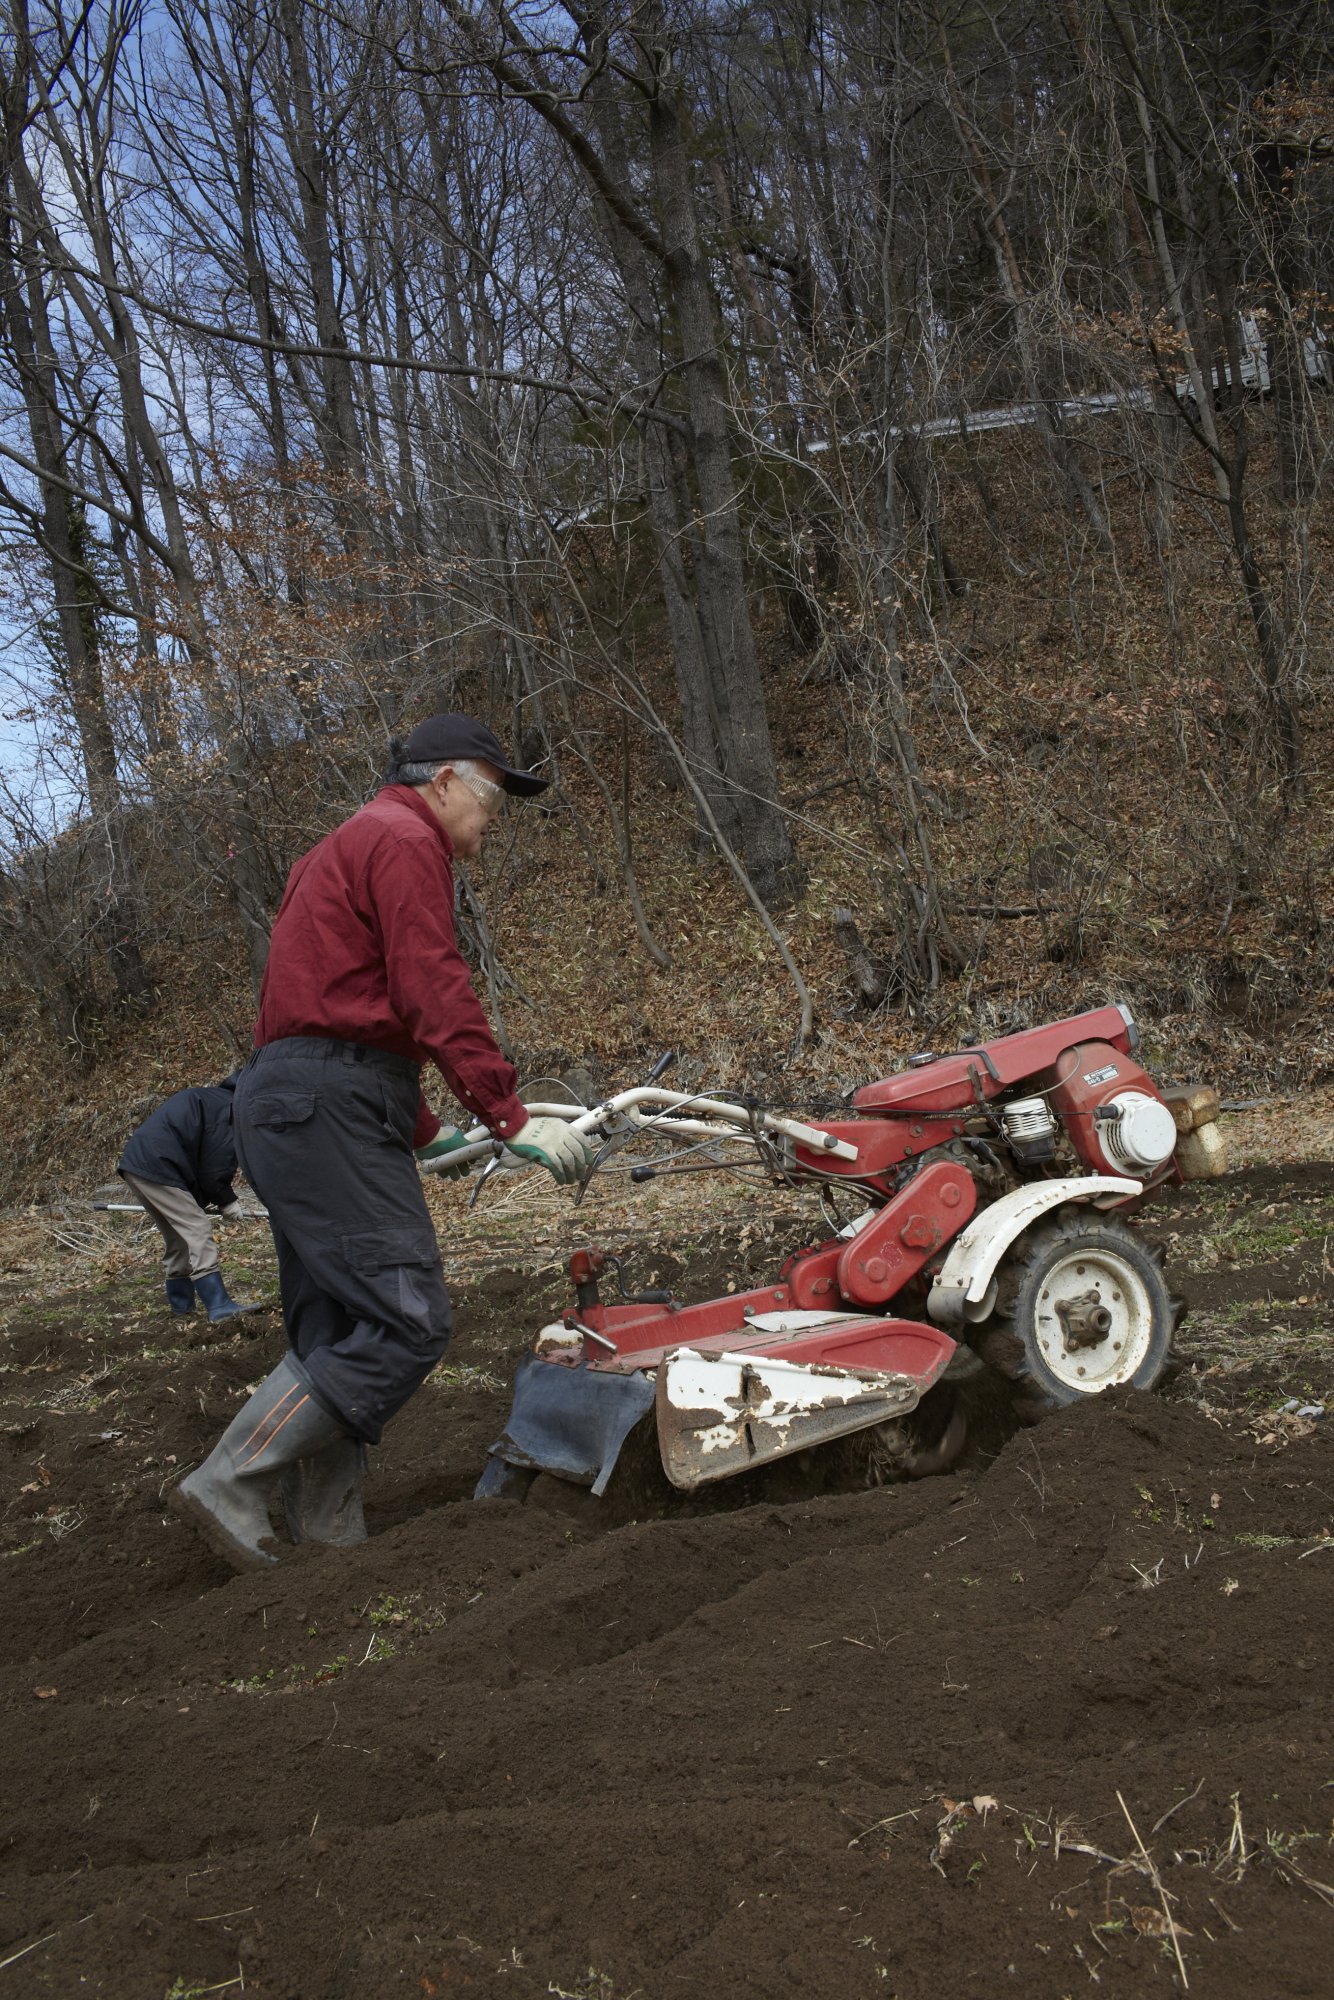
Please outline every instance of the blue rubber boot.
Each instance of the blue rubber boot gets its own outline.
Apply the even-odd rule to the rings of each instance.
[[[239,1302],[232,1299],[227,1291],[220,1271],[216,1270],[195,1278],[193,1285],[206,1309],[210,1323],[215,1323],[258,1309],[256,1302]]]
[[[260,1545],[272,1537],[268,1500],[286,1471],[300,1460],[315,1458],[341,1443],[351,1445],[342,1424],[317,1403],[286,1357],[246,1402],[206,1461],[183,1479],[168,1497],[168,1507],[236,1571],[267,1567],[278,1559]]]
[[[194,1312],[196,1302],[194,1285],[189,1278],[166,1278],[165,1283],[165,1292],[171,1311],[175,1316],[184,1317]]]

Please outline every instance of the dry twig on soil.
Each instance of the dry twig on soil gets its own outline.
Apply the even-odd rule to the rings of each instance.
[[[1156,1866],[1147,1850],[1121,1793],[1118,1788],[1116,1795],[1161,1903],[1163,1914],[1174,1949],[1184,1990],[1189,1990],[1189,1981],[1180,1947],[1177,1927],[1172,1917],[1167,1894]]]

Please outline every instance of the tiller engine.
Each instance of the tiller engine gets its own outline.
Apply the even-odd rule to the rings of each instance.
[[[602,1494],[630,1429],[653,1410],[662,1469],[682,1493],[857,1432],[893,1432],[944,1373],[960,1374],[961,1345],[1009,1381],[1021,1420],[1122,1384],[1150,1389],[1165,1375],[1179,1309],[1136,1218],[1155,1193],[1228,1170],[1216,1092],[1205,1086],[1160,1089],[1135,1059],[1140,1037],[1128,1008],[1116,1005],[949,1053],[913,1056],[905,1071],[856,1092],[853,1117],[807,1122],[763,1109],[755,1100],[672,1092],[659,1085],[666,1058],[647,1083],[590,1108],[543,1103],[533,1111],[568,1117],[599,1145],[590,1174],[643,1135],[674,1148],[653,1164],[619,1165],[634,1181],[703,1168],[759,1171],[777,1184],[819,1184],[826,1215],[833,1204],[860,1211],[787,1261],[776,1284],[688,1306],[659,1291],[604,1303],[600,1287],[619,1260],[593,1247],[573,1256],[574,1305],[543,1331],[518,1373],[511,1416],[478,1488],[478,1497],[521,1492],[540,1470]],[[490,1172],[507,1163],[498,1145],[480,1133],[471,1152]]]

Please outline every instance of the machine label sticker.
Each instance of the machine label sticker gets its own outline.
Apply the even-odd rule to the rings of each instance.
[[[1089,1087],[1096,1087],[1119,1076],[1119,1067],[1113,1064],[1084,1075],[1083,1080]]]

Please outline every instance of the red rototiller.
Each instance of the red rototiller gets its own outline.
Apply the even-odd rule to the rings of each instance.
[[[477,1491],[479,1497],[519,1491],[541,1470],[602,1493],[630,1429],[652,1408],[666,1479],[684,1493],[833,1439],[897,1423],[942,1376],[962,1343],[1011,1381],[1025,1417],[1125,1383],[1150,1389],[1166,1368],[1179,1307],[1133,1217],[1156,1191],[1227,1171],[1216,1093],[1206,1086],[1160,1089],[1134,1058],[1140,1037],[1128,1008],[1116,1005],[949,1053],[913,1056],[905,1071],[855,1093],[855,1116],[807,1123],[725,1094],[691,1095],[660,1087],[667,1057],[646,1084],[592,1106],[533,1104],[534,1112],[568,1117],[598,1144],[593,1171],[644,1135],[672,1142],[666,1157],[629,1168],[632,1180],[709,1167],[750,1167],[783,1184],[818,1183],[835,1233],[789,1258],[776,1284],[685,1307],[661,1291],[604,1303],[599,1287],[619,1260],[593,1247],[571,1258],[576,1303],[542,1331],[516,1378],[513,1410]],[[500,1147],[480,1134],[471,1153],[492,1172],[506,1163]]]

